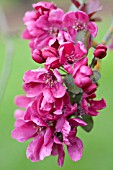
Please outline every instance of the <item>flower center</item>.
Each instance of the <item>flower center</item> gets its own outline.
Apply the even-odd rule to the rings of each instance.
[[[67,63],[72,64],[75,62],[74,50],[73,52],[72,50],[71,54],[66,54],[65,56],[67,60]]]
[[[56,79],[55,76],[50,73],[46,73],[43,78],[43,79],[47,85],[48,84],[51,88],[52,87]]]
[[[54,27],[50,27],[49,34],[52,36],[56,36],[54,37],[58,36],[58,32],[59,32],[58,28]]]
[[[75,21],[75,25],[73,27],[77,32],[80,31],[84,30],[86,27],[86,23],[84,23],[80,21]]]

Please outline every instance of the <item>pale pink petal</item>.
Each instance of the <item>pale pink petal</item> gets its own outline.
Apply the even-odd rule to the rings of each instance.
[[[71,126],[75,127],[76,126],[86,126],[88,124],[82,120],[78,118],[72,118],[68,120],[71,125]]]
[[[16,96],[15,99],[15,104],[20,107],[22,108],[26,108],[28,105],[32,100],[32,98],[29,98],[25,96],[21,95],[20,96]]]
[[[17,109],[14,114],[14,117],[17,119],[23,119],[24,115],[24,111],[22,110]]]

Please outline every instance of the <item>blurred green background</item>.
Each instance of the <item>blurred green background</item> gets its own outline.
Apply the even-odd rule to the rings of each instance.
[[[23,0],[19,1],[9,0],[0,0],[0,3],[4,9],[8,22],[14,45],[14,54],[11,73],[10,75],[2,102],[0,104],[0,170],[48,170],[56,170],[60,169],[57,165],[57,158],[53,157],[46,158],[45,160],[41,162],[33,163],[27,159],[25,154],[27,146],[30,141],[23,143],[19,143],[15,140],[11,138],[11,132],[14,127],[14,122],[15,120],[13,115],[16,108],[13,101],[15,96],[23,93],[22,87],[22,78],[25,71],[32,69],[37,68],[37,64],[36,64],[31,60],[30,51],[28,47],[28,42],[21,39],[21,33],[24,28],[22,22],[22,17],[25,11],[31,9],[31,4],[36,1],[31,0],[27,1]],[[95,124],[93,130],[89,133],[84,132],[81,128],[78,131],[78,136],[83,140],[84,146],[84,150],[82,159],[76,163],[72,162],[68,155],[66,154],[65,162],[62,170],[98,170],[113,170],[113,83],[112,79],[113,75],[113,51],[110,51],[107,56],[102,62],[101,67],[101,71],[102,77],[100,81],[100,87],[98,90],[98,98],[104,97],[107,102],[107,108],[101,112],[99,116],[94,118]],[[98,41],[100,41],[108,28],[112,18],[113,5],[113,1],[101,1],[104,7],[102,12],[97,14],[103,17],[103,22],[98,24],[99,28],[99,32],[97,38]],[[4,38],[0,32],[0,70],[1,72],[5,53],[5,43]],[[55,0],[56,4],[66,10],[68,9],[70,2],[69,0]]]

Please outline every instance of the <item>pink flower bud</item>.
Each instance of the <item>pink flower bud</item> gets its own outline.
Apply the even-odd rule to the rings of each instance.
[[[35,49],[32,54],[32,58],[35,62],[40,63],[40,64],[45,62],[44,58],[43,58],[40,50]]]
[[[101,44],[97,46],[95,51],[94,52],[94,56],[97,58],[101,59],[105,57],[106,56],[107,48],[105,45]]]
[[[95,92],[97,88],[96,84],[92,83],[91,85],[85,88],[83,88],[83,91],[88,94],[94,93]]]

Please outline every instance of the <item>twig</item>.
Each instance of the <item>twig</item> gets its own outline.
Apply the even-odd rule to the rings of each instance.
[[[14,48],[12,39],[10,37],[9,33],[9,29],[6,17],[5,16],[4,12],[1,6],[0,7],[0,28],[5,40],[6,48],[4,62],[0,77],[0,104],[1,102],[3,97],[7,84],[11,70],[12,61],[13,57]]]
[[[111,38],[113,34],[113,20],[109,29],[103,38],[102,43],[103,44],[107,45],[107,44]]]

